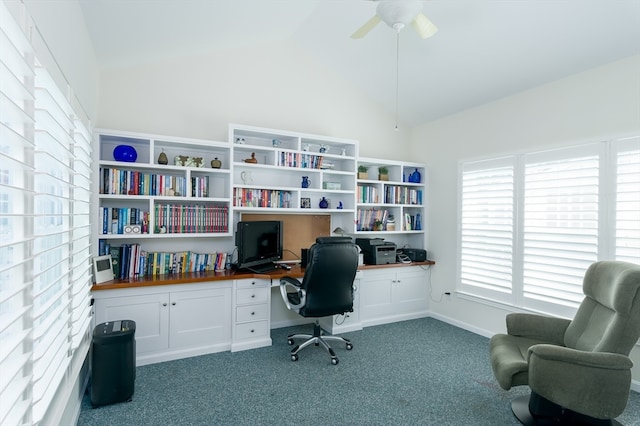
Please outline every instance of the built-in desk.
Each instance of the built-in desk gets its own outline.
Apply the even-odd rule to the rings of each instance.
[[[93,308],[95,324],[122,319],[136,320],[136,336],[137,364],[141,365],[228,350],[235,351],[271,345],[270,329],[309,322],[285,309],[277,290],[280,276],[287,275],[302,279],[305,271],[296,265],[290,270],[279,270],[264,274],[259,274],[231,271],[191,273],[113,281],[93,286]],[[334,333],[356,330],[366,326],[428,316],[428,295],[427,268],[435,262],[428,261],[410,264],[378,265],[361,265],[355,281],[356,295],[353,312],[348,317],[336,316],[323,319],[323,327]]]

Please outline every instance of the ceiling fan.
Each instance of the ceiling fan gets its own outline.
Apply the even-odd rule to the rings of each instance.
[[[428,17],[422,13],[422,2],[415,0],[380,0],[376,8],[376,14],[368,21],[351,35],[351,38],[358,39],[363,37],[369,32],[381,21],[385,22],[388,26],[394,29],[398,32],[410,23],[420,37],[425,39],[434,35],[438,30]]]
[[[362,38],[368,33],[381,21],[385,22],[388,26],[396,30],[396,82],[395,105],[395,130],[398,130],[398,109],[399,87],[399,62],[400,40],[400,31],[410,23],[421,38],[425,39],[434,35],[438,30],[436,26],[422,12],[422,2],[415,0],[380,0],[376,8],[376,14],[368,21],[351,35],[351,38],[356,39]]]

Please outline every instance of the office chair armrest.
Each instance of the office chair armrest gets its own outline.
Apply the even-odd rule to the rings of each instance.
[[[561,406],[596,418],[613,418],[621,414],[627,403],[631,381],[631,373],[632,361],[625,355],[614,353],[594,352],[582,351],[569,348],[545,344],[531,346],[528,351],[529,363],[529,385],[532,391]]]
[[[296,279],[288,276],[280,277],[280,292],[283,300],[288,309],[297,312],[305,305],[306,301],[306,292],[301,287],[302,283]],[[293,288],[299,299],[299,303],[293,303],[288,296],[289,293],[288,288]]]
[[[567,319],[531,314],[517,313],[512,313],[507,315],[506,319],[507,331],[508,335],[525,337],[564,346],[564,334],[571,321]]]

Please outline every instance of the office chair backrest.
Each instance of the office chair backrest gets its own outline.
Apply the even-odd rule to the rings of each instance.
[[[306,303],[299,313],[304,316],[321,317],[353,311],[353,283],[357,271],[359,250],[349,237],[321,237],[316,239],[316,243],[309,249],[309,262],[306,268],[302,285],[306,292]]]
[[[585,274],[583,285],[583,290],[585,297],[572,321],[565,332],[565,346],[576,349],[597,352],[608,352],[628,355],[640,336],[640,265],[617,261],[601,261],[591,265]]]

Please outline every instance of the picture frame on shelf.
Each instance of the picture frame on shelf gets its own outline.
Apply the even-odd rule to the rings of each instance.
[[[311,208],[311,199],[307,197],[301,197],[300,202],[300,207],[303,208]]]

